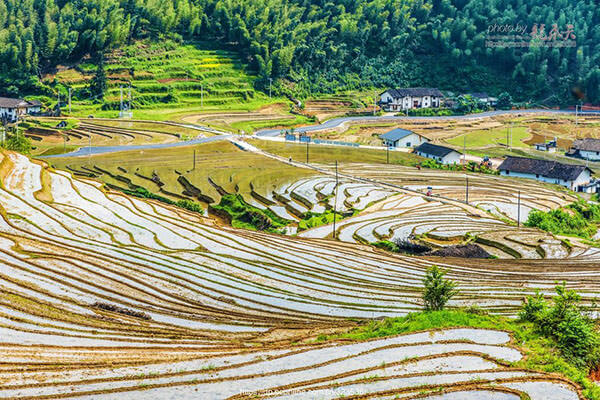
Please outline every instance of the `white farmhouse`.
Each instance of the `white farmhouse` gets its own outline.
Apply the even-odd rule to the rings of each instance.
[[[35,114],[41,112],[41,103],[38,101],[28,101],[21,99],[8,98],[0,97],[0,121],[15,122],[17,118],[27,114]]]
[[[519,157],[508,156],[498,168],[501,175],[506,176],[534,179],[539,181],[562,185],[574,191],[582,191],[585,186],[590,184],[592,172],[587,166],[579,165],[564,164],[559,162]]]
[[[380,136],[383,142],[384,146],[388,147],[397,148],[401,147],[406,148],[415,147],[423,143],[429,142],[429,139],[412,131],[399,128],[390,131]]]
[[[436,88],[401,88],[399,89],[389,89],[380,95],[381,99],[379,103],[383,110],[388,111],[400,111],[419,108],[436,108],[440,107],[440,101],[443,97],[443,94]]]
[[[600,160],[600,139],[586,138],[584,139],[578,139],[574,141],[569,152],[565,155],[587,160],[596,161]]]
[[[539,151],[547,152],[551,153],[555,153],[557,149],[557,138],[554,138],[554,140],[548,142],[536,143],[534,145],[535,149]]]
[[[498,99],[494,97],[490,96],[485,92],[476,92],[472,93],[469,93],[470,96],[487,106],[495,107],[497,104]]]
[[[423,157],[434,159],[440,163],[445,164],[455,164],[460,162],[461,153],[451,148],[443,146],[436,145],[429,143],[424,143],[414,149],[414,153]]]

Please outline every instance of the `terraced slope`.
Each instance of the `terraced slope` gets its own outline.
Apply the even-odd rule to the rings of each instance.
[[[491,399],[519,399],[526,395],[533,400],[548,398],[568,400],[579,399],[578,388],[567,380],[554,375],[509,367],[510,363],[522,360],[522,354],[509,345],[510,336],[506,332],[476,329],[450,329],[448,330],[417,333],[359,343],[321,346],[299,346],[294,349],[272,348],[268,350],[230,351],[202,355],[194,354],[177,361],[149,365],[121,366],[109,370],[80,366],[68,371],[44,371],[2,375],[12,383],[0,388],[0,396],[12,395],[16,398],[36,398],[51,397],[119,399],[123,397],[138,399],[163,398],[189,398],[201,395],[203,399],[273,399],[398,398],[464,399],[468,398]],[[42,376],[53,381],[34,386]]]
[[[177,114],[219,109],[222,110],[255,108],[269,102],[268,95],[254,91],[255,73],[246,69],[247,65],[236,52],[215,48],[213,43],[199,42],[177,43],[169,40],[159,42],[139,41],[118,49],[106,55],[105,66],[108,87],[102,104],[95,103],[90,99],[87,90],[90,81],[96,73],[97,67],[96,63],[83,63],[72,68],[59,66],[57,72],[43,77],[48,81],[55,80],[74,90],[73,114],[80,116],[86,116],[91,113],[95,116],[116,117],[120,106],[120,86],[124,86],[124,97],[127,102],[129,84],[131,84],[134,115],[138,118],[160,120],[165,120]]]
[[[251,398],[258,392],[262,398],[335,398],[342,394],[376,398],[420,396],[425,387],[439,396],[438,388],[478,393],[529,394],[533,398],[560,392],[566,400],[579,398],[570,384],[548,375],[507,368],[505,362],[519,359],[519,352],[509,347],[506,333],[455,331],[370,341],[361,344],[288,346],[290,341],[310,337],[312,330],[331,331],[353,324],[347,319],[402,315],[420,308],[419,291],[425,268],[435,262],[450,270],[449,276],[459,282],[461,293],[451,306],[476,304],[497,313],[514,315],[524,295],[540,288],[547,293],[554,282],[566,280],[589,303],[600,291],[596,260],[550,261],[447,260],[394,257],[355,245],[235,230],[218,226],[199,214],[102,190],[100,183],[73,178],[69,173],[51,170],[18,154],[3,152],[0,167],[0,324],[3,363],[0,369],[0,398],[22,399],[63,398],[178,398],[204,394],[206,399]]]
[[[45,156],[66,153],[82,148],[87,150],[90,145],[94,147],[105,146],[148,145],[178,142],[183,140],[196,139],[215,135],[210,130],[198,128],[195,129],[182,124],[162,122],[145,122],[126,120],[94,119],[81,119],[77,120],[71,119],[45,117],[27,121],[30,126],[25,135],[32,140],[33,149],[32,153],[36,156]],[[68,127],[57,129],[57,125],[65,121],[69,121]]]
[[[518,214],[518,191],[520,191],[521,203],[520,215],[522,221],[526,220],[529,213],[532,209],[536,209],[545,211],[563,206],[576,200],[576,197],[570,194],[557,185],[542,184],[531,180],[510,178],[480,174],[464,174],[455,172],[430,169],[424,169],[418,170],[414,168],[391,165],[382,168],[373,165],[357,163],[342,165],[340,171],[351,175],[394,184],[410,189],[426,193],[430,186],[432,194],[462,201],[466,201],[466,178],[468,177],[469,190],[468,197],[469,203],[498,216],[516,221]]]
[[[349,212],[354,215],[336,223],[335,238],[345,242],[372,243],[383,240],[395,241],[415,238],[434,248],[462,243],[466,240],[475,240],[490,253],[502,258],[544,258],[595,257],[599,252],[582,243],[568,243],[540,230],[514,226],[510,221],[509,215],[500,213],[499,209],[513,211],[516,219],[518,199],[505,193],[509,184],[506,179],[475,175],[474,206],[458,201],[460,176],[456,174],[437,174],[438,178],[447,184],[444,188],[433,186],[434,196],[428,196],[419,192],[423,187],[402,184],[414,180],[431,182],[435,186],[435,175],[426,171],[421,177],[416,170],[401,170],[406,174],[399,179],[383,178],[381,182],[395,182],[389,186],[372,180],[360,180],[352,179],[353,174],[379,178],[378,174],[389,174],[369,165],[354,166],[346,165],[341,168],[343,175],[336,186],[335,177],[330,175],[315,176],[284,185],[274,191],[273,196],[298,213],[310,211],[317,212],[334,209],[341,214]],[[573,197],[565,193],[560,193],[538,185],[525,185],[523,189],[521,211],[523,219],[532,208],[547,210],[557,207]],[[334,228],[332,223],[297,233],[300,237],[313,238],[333,238]],[[493,205],[497,208],[485,209],[483,205]]]

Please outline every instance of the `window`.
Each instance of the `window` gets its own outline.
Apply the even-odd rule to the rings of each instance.
[[[411,147],[411,142],[406,142],[406,147]]]
[[[536,174],[536,178],[539,178],[539,174]]]

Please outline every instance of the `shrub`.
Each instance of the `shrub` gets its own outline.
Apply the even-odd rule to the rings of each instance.
[[[308,212],[303,215],[303,219],[299,221],[298,226],[298,230],[301,231],[313,228],[324,225],[333,223],[334,217],[334,212],[331,210],[327,210],[323,213],[318,213]],[[335,214],[335,218],[336,222],[341,220],[347,216],[351,215],[353,214],[337,212]]]
[[[532,322],[540,333],[554,340],[564,356],[579,368],[588,368],[595,367],[600,360],[600,335],[597,330],[594,322],[589,316],[585,314],[580,304],[582,299],[575,291],[566,289],[564,284],[556,286],[556,295],[551,303],[547,302],[539,291],[533,296],[528,296],[525,300],[519,316],[521,320]]]
[[[381,240],[376,242],[372,243],[372,245],[378,248],[391,252],[398,252],[398,248],[393,242],[386,240]]]
[[[30,140],[21,134],[17,134],[12,136],[6,140],[3,146],[5,149],[18,152],[24,154],[29,155],[32,148]]]
[[[201,213],[204,211],[200,204],[197,203],[193,201],[185,199],[181,199],[183,200],[179,200],[174,204],[177,206],[186,209],[190,211]]]
[[[529,215],[525,225],[529,227],[535,227],[556,234],[561,234],[574,235],[588,239],[592,238],[597,233],[597,228],[594,222],[600,221],[600,206],[583,201],[579,201],[568,206],[566,210],[559,209],[546,212],[537,210],[533,210]]]
[[[507,110],[512,108],[512,102],[513,102],[512,98],[509,93],[505,92],[504,92],[499,95],[497,103],[497,108],[500,109]]]
[[[278,228],[286,226],[289,222],[273,213],[271,210],[262,210],[247,203],[240,194],[228,194],[221,197],[220,204],[211,206],[214,211],[228,215],[233,226],[237,228],[256,230],[267,230],[272,232],[276,232]]]
[[[434,265],[428,269],[425,277],[423,281],[424,287],[422,297],[424,301],[425,311],[439,311],[443,310],[447,302],[458,293],[455,289],[456,285],[453,281],[444,278],[446,272]]]
[[[393,241],[396,246],[397,252],[401,252],[413,255],[417,255],[425,253],[431,251],[431,248],[414,242],[409,239],[401,239],[399,238]]]
[[[454,114],[451,109],[441,108],[418,108],[416,109],[411,109],[407,111],[410,116],[450,116]],[[404,116],[404,113],[399,113],[398,116]]]

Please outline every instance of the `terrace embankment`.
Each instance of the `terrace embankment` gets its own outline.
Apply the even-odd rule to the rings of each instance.
[[[360,342],[302,343],[292,347],[291,342],[304,340],[370,319],[403,315],[421,309],[420,290],[426,268],[434,263],[443,266],[461,291],[449,307],[476,305],[497,314],[516,315],[524,295],[547,291],[558,280],[579,291],[588,306],[600,290],[597,262],[583,257],[571,260],[472,260],[416,258],[377,252],[368,246],[239,230],[212,224],[204,215],[152,200],[135,198],[105,189],[101,183],[47,167],[14,153],[2,152],[0,202],[0,329],[4,359],[0,374],[0,397],[15,399],[84,398],[187,398],[201,394],[208,399],[265,397],[267,392],[278,394],[280,398],[335,398],[349,391],[362,397],[413,396],[438,390],[489,391],[500,390],[536,394],[561,393],[565,399],[579,399],[577,388],[562,377],[507,366],[506,362],[518,362],[524,355],[512,346],[507,332],[451,329]],[[107,309],[94,307],[96,303],[111,304]],[[40,189],[49,194],[38,199]]]

